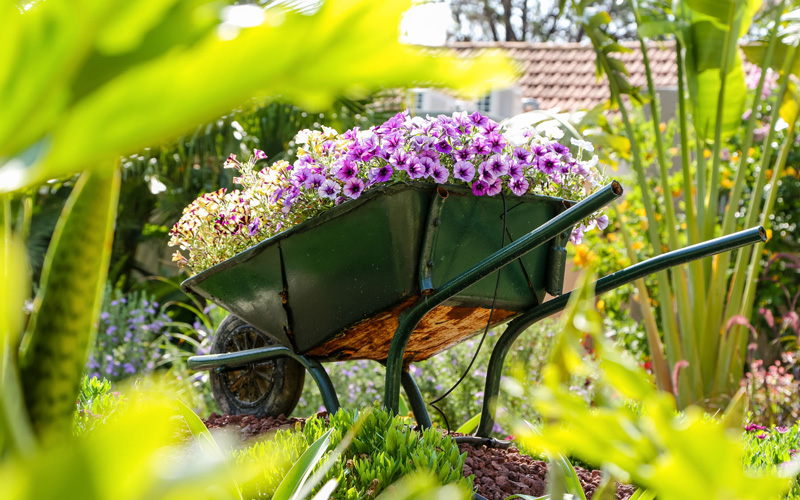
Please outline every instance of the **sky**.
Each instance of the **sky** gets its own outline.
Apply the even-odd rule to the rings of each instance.
[[[413,7],[407,11],[401,23],[401,40],[407,43],[437,46],[446,43],[448,29],[452,27],[453,23],[448,3],[424,3]]]

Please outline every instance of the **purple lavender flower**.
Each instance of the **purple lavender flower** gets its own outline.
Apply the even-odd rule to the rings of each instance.
[[[490,186],[486,181],[482,180],[478,180],[472,184],[472,191],[475,196],[485,196]]]
[[[345,184],[343,189],[343,193],[352,199],[356,199],[360,196],[363,191],[365,187],[365,183],[359,178],[355,177],[348,180]]]
[[[328,179],[323,182],[319,188],[318,193],[321,198],[325,198],[329,199],[334,200],[338,194],[341,190],[341,186],[333,180]]]
[[[124,373],[129,374],[135,374],[136,372],[136,368],[130,363],[124,363],[122,366]]]
[[[106,333],[107,335],[111,335],[118,330],[118,327],[113,325],[111,326],[110,326],[106,329]]]
[[[106,320],[109,319],[110,315],[108,312],[103,311],[100,316],[101,321],[102,320]]]
[[[527,193],[529,186],[529,182],[523,177],[519,177],[515,178],[513,177],[509,180],[508,185],[509,189],[517,196],[521,196]]]
[[[459,180],[466,182],[471,182],[475,175],[475,168],[473,164],[469,162],[465,161],[459,161],[455,163],[453,169],[454,177]]]

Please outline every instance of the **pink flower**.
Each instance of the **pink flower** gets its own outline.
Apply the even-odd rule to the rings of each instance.
[[[254,149],[254,154],[256,161],[263,159],[267,159],[267,155],[261,150],[257,149]]]

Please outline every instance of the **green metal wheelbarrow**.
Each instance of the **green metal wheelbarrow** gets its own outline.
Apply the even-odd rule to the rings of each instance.
[[[566,257],[565,245],[575,224],[623,194],[616,180],[579,203],[543,196],[501,197],[477,197],[464,187],[423,183],[397,184],[376,189],[262,242],[233,257],[184,281],[183,290],[206,298],[232,313],[219,325],[210,354],[190,357],[187,363],[192,370],[210,370],[211,389],[222,411],[235,414],[288,415],[299,401],[306,371],[314,378],[328,412],[338,411],[339,401],[322,362],[369,359],[386,365],[384,407],[397,413],[401,385],[417,421],[423,428],[432,425],[424,400],[408,370],[409,364],[428,358],[472,336],[488,326],[509,322],[491,353],[478,436],[487,438],[495,420],[491,402],[498,394],[503,363],[512,344],[523,331],[538,320],[565,309],[571,293],[562,294]],[[764,230],[758,227],[658,256],[597,280],[597,294],[612,290],[656,271],[766,239]]]

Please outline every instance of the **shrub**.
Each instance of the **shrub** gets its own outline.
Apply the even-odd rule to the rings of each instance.
[[[119,393],[111,391],[111,384],[108,380],[84,376],[82,380],[77,402],[77,407],[73,421],[73,431],[75,435],[80,436],[87,434],[100,425],[105,423],[110,417],[115,412],[124,404],[125,398]]]

